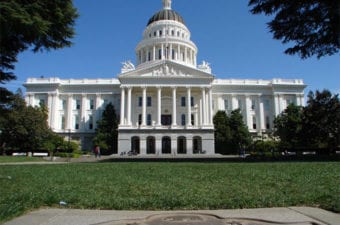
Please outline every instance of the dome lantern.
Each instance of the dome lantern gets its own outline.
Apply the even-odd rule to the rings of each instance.
[[[171,0],[163,0],[163,9],[171,10]]]

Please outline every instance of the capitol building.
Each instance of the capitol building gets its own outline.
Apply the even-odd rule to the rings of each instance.
[[[44,103],[49,109],[48,122],[53,131],[67,138],[79,142],[83,150],[89,150],[93,148],[92,140],[95,134],[96,123],[101,117],[106,105],[112,102],[120,119],[120,124],[118,130],[118,154],[135,150],[139,155],[188,154],[202,154],[211,155],[215,154],[214,145],[214,133],[213,116],[219,110],[223,110],[229,113],[233,110],[240,109],[245,123],[251,133],[255,136],[265,136],[273,130],[273,119],[291,103],[298,105],[304,105],[304,90],[306,86],[301,80],[274,79],[270,80],[220,79],[213,74],[209,62],[197,63],[197,56],[198,48],[191,40],[191,34],[184,21],[183,17],[172,9],[171,0],[163,0],[163,8],[152,16],[148,21],[141,40],[135,48],[136,60],[135,64],[129,61],[123,63],[121,71],[117,78],[107,79],[60,79],[55,77],[47,78],[30,78],[25,82],[26,92],[26,102],[30,105],[35,106]]]

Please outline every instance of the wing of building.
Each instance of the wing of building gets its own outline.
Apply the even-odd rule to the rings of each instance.
[[[224,110],[228,113],[236,109],[241,109],[245,123],[254,135],[266,135],[272,131],[274,117],[284,110],[288,104],[293,103],[300,105],[304,105],[304,92],[305,86],[302,80],[286,80],[282,79],[260,80],[217,79],[213,76],[209,63],[203,61],[199,66],[197,62],[197,46],[190,40],[191,35],[182,17],[175,11],[171,9],[171,0],[163,0],[163,8],[152,16],[148,22],[141,41],[136,48],[136,66],[129,61],[125,62],[117,79],[102,79],[62,80],[58,78],[29,78],[25,84],[26,90],[26,100],[29,105],[38,105],[43,102],[48,106],[49,112],[48,124],[56,133],[80,142],[83,150],[92,149],[92,140],[95,133],[96,121],[100,119],[105,106],[111,102],[115,107],[120,118],[118,148],[117,154],[132,151],[142,155],[151,154],[157,155],[168,154],[215,154],[214,147],[214,133],[213,116],[219,110]]]

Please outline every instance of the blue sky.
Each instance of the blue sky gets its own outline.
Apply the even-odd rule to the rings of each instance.
[[[340,93],[340,59],[339,55],[325,57],[318,60],[316,57],[302,60],[297,56],[288,56],[283,53],[286,47],[279,41],[272,39],[272,34],[268,31],[266,23],[271,18],[260,15],[250,15],[246,0],[173,0],[172,8],[184,17],[185,22],[191,33],[191,38],[198,48],[198,62],[205,60],[210,63],[214,74],[217,78],[252,79],[269,79],[276,78],[291,79],[295,78],[302,79],[308,86],[306,91],[328,89],[335,93]],[[135,62],[135,48],[141,38],[149,18],[156,12],[162,8],[162,0],[75,0],[74,3],[80,15],[75,26],[76,35],[73,41],[74,45],[70,48],[47,52],[35,53],[27,51],[19,55],[19,61],[16,65],[15,73],[18,79],[5,85],[13,91],[22,86],[28,77],[59,77],[63,79],[77,79],[86,78],[91,79],[116,77],[120,72],[121,62],[128,60]]]

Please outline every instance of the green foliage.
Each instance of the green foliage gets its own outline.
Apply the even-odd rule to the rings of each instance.
[[[0,201],[0,223],[11,218],[40,207],[57,207],[60,201],[68,202],[68,208],[91,209],[137,210],[167,210],[184,209],[188,210],[207,209],[227,209],[271,207],[304,206],[318,207],[339,212],[340,208],[339,202],[340,180],[338,179],[340,167],[339,162],[310,163],[193,163],[107,163],[28,166],[1,166],[0,177],[1,196]],[[9,175],[12,179],[6,179]]]
[[[75,20],[78,16],[76,9],[73,6],[72,0],[53,1],[39,0],[15,0],[3,1],[0,1],[0,41],[1,45],[0,52],[0,85],[17,78],[11,71],[14,69],[18,54],[30,48],[34,51],[57,49],[71,46],[70,40],[74,35],[74,28]],[[9,102],[12,94],[4,87],[0,87],[0,107]]]
[[[280,137],[281,141],[279,148],[283,151],[288,150],[293,151],[314,150],[319,152],[322,151],[327,154],[335,151],[340,145],[340,101],[338,95],[332,95],[330,91],[326,90],[320,92],[316,90],[315,94],[311,91],[308,96],[307,106],[302,108],[294,105],[289,105],[286,110],[276,117],[274,121],[275,130],[275,134]]]
[[[109,103],[103,112],[102,118],[97,123],[96,135],[94,139],[93,138],[93,143],[94,145],[98,145],[101,149],[101,154],[113,154],[119,152],[117,151],[118,145],[118,120],[117,118],[115,109],[112,103]]]
[[[218,153],[225,154],[238,153],[241,149],[245,149],[250,145],[251,141],[251,137],[247,127],[244,124],[240,110],[235,110],[231,112],[230,118],[224,111],[218,111],[214,117],[213,122],[214,120],[215,134],[215,151]]]
[[[294,0],[288,0],[284,1],[280,0],[249,0],[249,6],[253,7],[250,11],[254,14],[264,13],[266,15],[272,16],[272,21],[268,23],[268,27],[273,34],[274,39],[281,40],[285,44],[292,42],[296,44],[292,47],[290,47],[284,52],[287,54],[297,54],[303,59],[316,55],[319,58],[328,55],[338,54],[340,47],[340,0],[302,0],[298,1]]]
[[[301,141],[301,135],[303,114],[302,107],[294,105],[295,104],[290,104],[281,114],[277,116],[274,120],[275,135],[279,136],[281,141],[281,149],[295,149],[300,148],[302,144]]]
[[[43,105],[36,107],[27,106],[23,98],[20,89],[13,97],[12,101],[0,116],[0,128],[1,132],[0,136],[1,146],[5,146],[7,150],[26,152],[32,152],[40,150],[48,151],[52,156],[58,149],[61,150],[73,152],[79,150],[79,144],[71,142],[69,147],[68,143],[63,138],[56,134],[49,128],[47,123],[48,113],[47,107]]]
[[[278,156],[279,152],[278,153],[279,147],[279,142],[272,140],[268,140],[262,141],[264,140],[259,140],[255,142],[254,141],[252,152],[256,154],[256,155],[268,157],[273,157]]]
[[[323,92],[316,91],[314,95],[313,91],[309,93],[308,96],[307,106],[303,110],[304,117],[303,124],[303,135],[304,143],[309,147],[314,149],[317,148],[334,149],[340,145],[340,101],[338,95],[332,95],[330,91],[326,90],[321,91]]]

